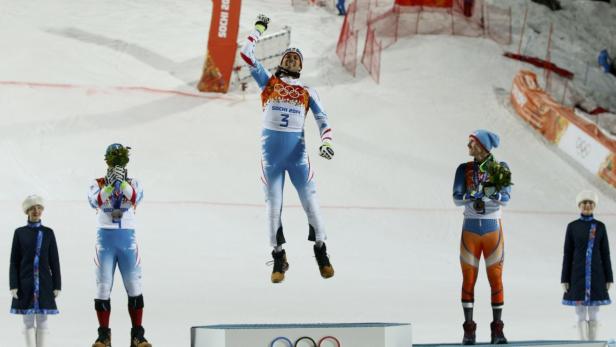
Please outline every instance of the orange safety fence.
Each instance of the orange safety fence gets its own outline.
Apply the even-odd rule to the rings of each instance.
[[[487,36],[497,43],[504,45],[509,45],[512,41],[512,12],[511,7],[507,8],[503,8],[490,4],[485,4],[485,31]]]
[[[368,26],[375,30],[376,35],[383,48],[389,47],[401,37],[411,37],[415,35],[426,34],[434,35],[439,34],[475,37],[487,37],[500,44],[507,45],[512,41],[512,22],[511,8],[502,8],[486,3],[482,0],[475,0],[471,2],[460,0],[453,1],[449,7],[411,6],[402,6],[396,4],[382,12],[381,8],[370,7],[370,3],[359,2],[357,0],[352,3],[352,13],[350,21],[352,28],[361,29]],[[356,13],[368,13],[367,20],[356,20]]]
[[[543,135],[551,143],[558,144],[569,126],[574,126],[603,146],[609,152],[598,172],[594,172],[611,185],[616,187],[616,140],[605,134],[597,125],[578,116],[573,109],[565,106],[557,102],[539,86],[536,74],[527,70],[522,70],[514,77],[511,95],[511,103],[517,114]]]
[[[356,75],[357,57],[358,31],[353,29],[351,25],[351,21],[354,16],[353,7],[350,7],[349,11],[345,17],[342,29],[340,33],[336,48],[336,53],[344,68],[354,76]]]
[[[453,3],[453,0],[397,0],[394,2],[398,5],[405,6],[417,6],[438,7],[452,7]]]
[[[375,82],[379,83],[380,79],[380,69],[381,49],[381,45],[378,41],[374,30],[369,27],[366,36],[366,41],[364,46],[364,50],[362,55],[361,62],[367,70]]]
[[[365,29],[366,37],[361,61],[371,75],[378,83],[380,72],[381,52],[397,42],[400,37],[411,37],[417,35],[436,35],[441,34],[474,37],[487,37],[500,44],[507,45],[511,43],[511,8],[501,8],[487,3],[483,0],[397,0],[390,5],[386,2],[380,5],[378,0],[353,0],[350,5],[345,16],[336,48],[336,52],[342,64],[351,74],[356,75],[357,59],[355,55],[359,52],[358,37]]]

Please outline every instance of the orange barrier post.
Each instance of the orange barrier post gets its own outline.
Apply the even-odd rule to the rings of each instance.
[[[241,0],[213,0],[213,6],[208,43],[208,48],[201,78],[197,87],[199,91],[206,92],[211,92],[226,93],[228,89],[233,69],[234,62],[236,55],[240,13],[241,4]]]

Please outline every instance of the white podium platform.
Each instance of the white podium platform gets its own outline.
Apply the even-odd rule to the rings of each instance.
[[[507,345],[501,345],[507,347],[603,347],[607,346],[607,341],[509,341]],[[459,346],[461,345],[452,343],[450,344],[417,344],[413,347],[448,347]],[[493,347],[496,346],[491,344],[478,342],[475,347]]]
[[[412,347],[412,326],[407,323],[335,323],[331,324],[320,323],[316,324],[257,324],[253,325],[245,324],[199,326],[191,328],[191,347]]]

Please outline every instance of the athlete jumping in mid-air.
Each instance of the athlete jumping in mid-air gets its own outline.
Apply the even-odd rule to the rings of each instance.
[[[305,148],[304,131],[305,118],[309,108],[313,113],[321,135],[320,156],[330,160],[334,154],[332,147],[332,132],[316,91],[302,83],[299,79],[303,61],[302,53],[296,48],[289,48],[284,52],[279,66],[273,76],[256,58],[254,53],[256,42],[267,28],[270,19],[263,15],[259,15],[247,42],[241,52],[241,57],[249,66],[252,76],[260,87],[263,111],[262,152],[262,180],[264,185],[270,241],[273,249],[274,266],[271,278],[272,282],[278,283],[284,280],[284,275],[288,268],[288,264],[285,251],[281,246],[286,243],[281,222],[282,200],[285,172],[289,173],[290,178],[298,193],[309,222],[309,240],[314,241],[314,251],[322,278],[331,278],[334,274],[334,270],[329,260],[325,244],[326,236],[316,196],[316,189],[313,171]]]

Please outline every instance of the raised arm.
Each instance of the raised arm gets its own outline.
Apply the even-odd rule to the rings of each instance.
[[[265,87],[271,77],[271,73],[266,69],[263,66],[258,60],[255,55],[255,49],[256,43],[266,29],[269,22],[269,18],[263,15],[259,15],[255,24],[255,28],[249,35],[246,43],[242,48],[240,54],[241,57],[249,67],[251,74],[261,89]]]
[[[89,189],[88,196],[88,200],[91,207],[97,209],[101,207],[106,200],[107,200],[111,193],[110,188],[106,187],[100,188],[101,185],[98,180],[94,180],[91,184]]]
[[[98,180],[94,180],[90,187],[88,195],[88,199],[91,207],[96,209],[101,207],[110,197],[113,193],[115,189],[113,185],[108,185],[101,188],[102,183]],[[120,183],[120,189],[125,198],[135,206],[139,204],[143,197],[143,190],[137,180],[133,179],[129,181],[125,180]]]
[[[138,180],[132,179],[130,183],[126,181],[122,182],[121,188],[126,199],[130,201],[134,206],[138,205],[141,201],[143,197],[143,190]]]

